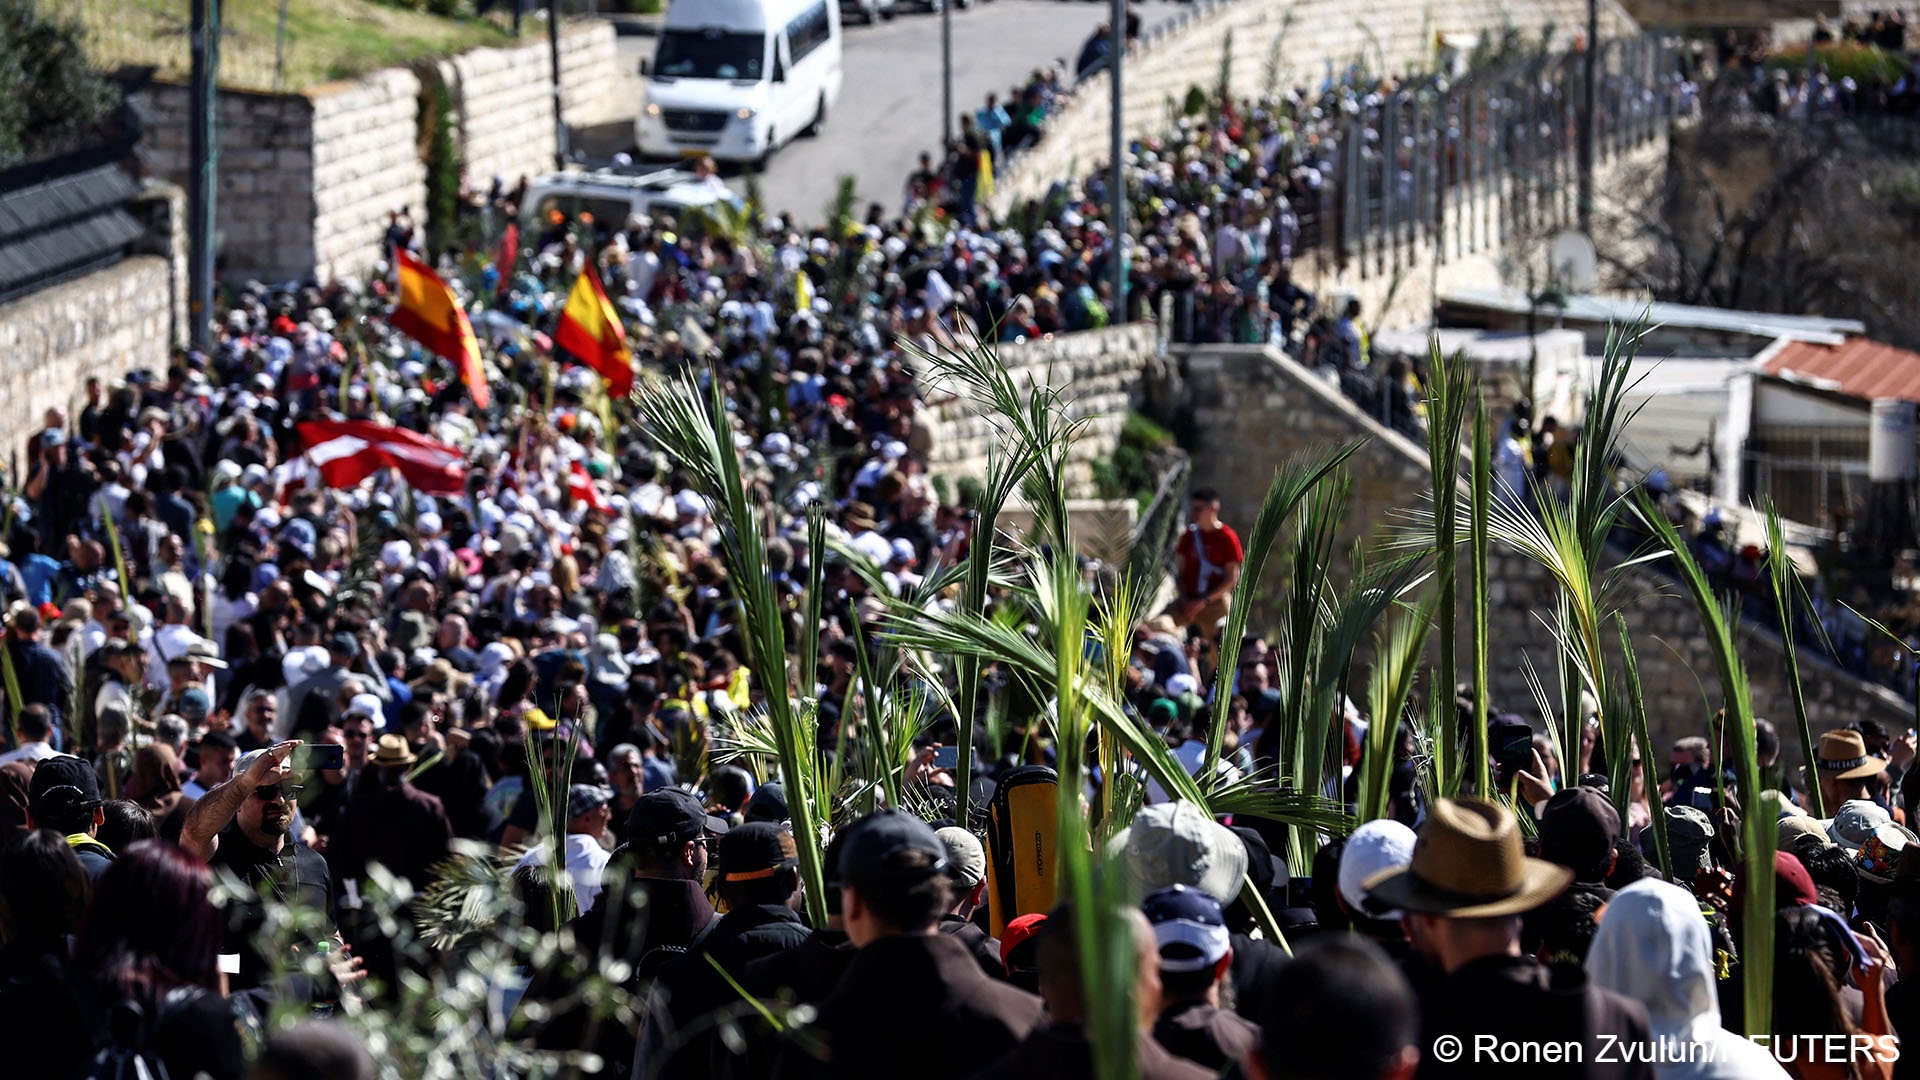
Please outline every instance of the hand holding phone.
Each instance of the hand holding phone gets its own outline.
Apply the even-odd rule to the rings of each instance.
[[[295,747],[288,760],[289,769],[305,771],[335,771],[344,768],[344,746],[340,744],[308,744]]]

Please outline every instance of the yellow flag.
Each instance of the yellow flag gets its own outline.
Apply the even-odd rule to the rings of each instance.
[[[982,149],[979,153],[975,198],[976,203],[991,201],[995,192],[995,183],[993,169],[993,158],[990,150]]]
[[[813,299],[813,291],[810,276],[802,269],[797,273],[794,287],[795,307],[797,312],[805,312],[811,310]]]

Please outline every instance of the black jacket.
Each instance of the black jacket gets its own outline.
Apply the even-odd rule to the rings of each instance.
[[[1259,1042],[1260,1028],[1233,1012],[1201,1003],[1174,1004],[1164,1009],[1156,1021],[1152,1032],[1155,1042],[1174,1056],[1193,1062],[1217,1073],[1240,1062]]]
[[[1006,977],[1005,967],[1000,957],[1000,943],[972,922],[957,915],[944,915],[937,929],[942,933],[955,938],[967,947],[985,974],[992,978],[1004,981]]]
[[[797,1004],[818,1004],[832,993],[857,953],[843,930],[818,930],[811,932],[796,948],[749,962],[742,985],[758,998],[777,999],[783,996]]]
[[[575,940],[575,949],[555,956],[549,966],[533,975],[526,999],[551,1004],[568,1000],[585,966],[615,961],[625,964],[627,990],[639,997],[667,965],[684,954],[719,921],[696,881],[621,877],[615,874],[622,862],[616,856],[594,907],[567,925]],[[590,1016],[576,1003],[545,1018],[533,1035],[538,1048],[557,1051],[593,1049],[607,1062],[603,1077],[626,1077],[634,1056],[635,1032],[613,1020],[602,1020],[591,1048],[584,1045]]]
[[[1288,961],[1288,955],[1274,943],[1236,932],[1229,937],[1233,953],[1230,965],[1230,974],[1237,993],[1234,1012],[1255,1024],[1261,1023],[1265,1003],[1264,988],[1270,985],[1273,977]]]
[[[655,987],[665,1011],[667,1034],[675,1035],[679,1047],[654,1075],[662,1080],[678,1077],[705,1078],[715,1071],[712,1058],[732,1056],[706,1023],[716,1012],[744,1022],[751,1008],[713,966],[716,962],[736,981],[742,979],[749,964],[799,947],[809,936],[797,913],[785,906],[763,905],[729,911],[694,949],[668,962],[662,969]]]
[[[1096,1075],[1090,1044],[1079,1024],[1053,1024],[1035,1030],[1011,1053],[973,1074],[968,1080],[1094,1080]],[[1139,1080],[1212,1080],[1216,1073],[1191,1062],[1174,1057],[1147,1036],[1141,1034],[1135,1043]]]
[[[898,1075],[909,1068],[916,1080],[956,1080],[1008,1054],[1042,1021],[1042,1004],[1036,996],[987,978],[963,943],[945,934],[886,936],[859,949],[833,993],[820,1005],[816,1026],[825,1060],[815,1060],[793,1046],[787,1049],[775,1074],[783,1077],[862,1078]]]
[[[1529,1078],[1578,1078],[1582,1080],[1654,1080],[1655,1071],[1649,1062],[1609,1063],[1623,1055],[1603,1053],[1606,1035],[1623,1045],[1645,1045],[1651,1039],[1646,1011],[1640,1003],[1590,984],[1583,969],[1566,966],[1550,968],[1529,957],[1491,956],[1469,962],[1446,976],[1421,1000],[1423,1031],[1419,1046],[1430,1047],[1444,1034],[1459,1038],[1467,1049],[1452,1063],[1423,1052],[1417,1080],[1465,1080],[1485,1077],[1504,1066],[1474,1059],[1475,1036],[1490,1036],[1501,1042],[1534,1044],[1578,1042],[1583,1046],[1582,1062],[1561,1064],[1530,1063],[1522,1067]]]

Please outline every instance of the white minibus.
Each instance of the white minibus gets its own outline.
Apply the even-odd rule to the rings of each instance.
[[[641,154],[651,157],[712,157],[717,160],[759,163],[794,136],[819,130],[842,87],[842,41],[838,0],[673,0],[666,15],[651,64],[643,62],[648,98],[636,121],[636,142]]]

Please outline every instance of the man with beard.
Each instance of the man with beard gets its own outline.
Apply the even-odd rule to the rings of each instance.
[[[268,901],[299,907],[319,916],[292,945],[304,953],[319,942],[338,938],[332,923],[333,897],[331,878],[324,858],[290,836],[295,807],[294,772],[286,761],[300,741],[290,740],[247,754],[234,764],[234,777],[212,789],[187,812],[179,843],[187,852],[206,861],[216,872],[234,875],[247,887],[232,901],[222,952],[231,988],[236,991],[265,986],[278,971],[298,967],[298,956],[281,956],[277,965],[261,949],[275,946],[263,934]],[[237,970],[233,970],[232,956],[238,956]]]

